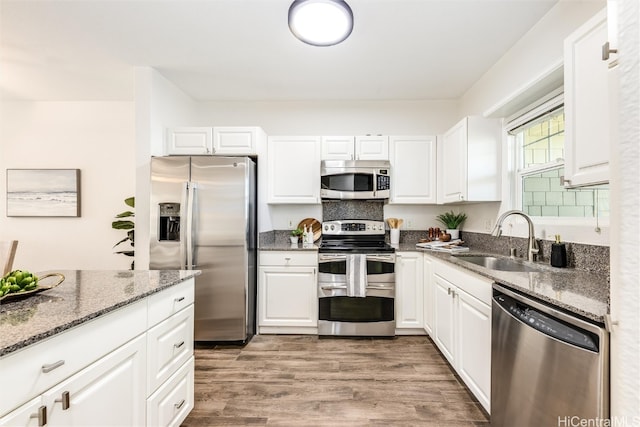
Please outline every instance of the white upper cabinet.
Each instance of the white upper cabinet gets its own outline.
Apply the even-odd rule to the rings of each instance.
[[[281,137],[269,137],[267,145],[267,198],[269,204],[320,204],[320,137],[312,136],[283,136]]]
[[[323,136],[321,140],[321,151],[322,149],[321,158],[323,160],[353,160],[355,156],[355,136]]]
[[[470,116],[464,118],[444,134],[438,148],[438,192],[437,199],[439,204],[455,203],[459,202],[500,201],[501,163],[501,123],[499,119]]]
[[[355,160],[389,160],[389,140],[388,136],[376,135],[369,135],[367,136],[356,136],[355,141]]]
[[[436,136],[391,136],[389,139],[391,171],[391,194],[389,203],[404,204],[433,204],[437,203],[436,192]]]
[[[177,127],[168,129],[167,128],[165,153],[169,155],[209,155],[213,153],[213,129],[210,127]]]
[[[565,40],[564,48],[565,132],[565,185],[569,187],[577,187],[608,182],[609,178],[610,116],[609,112],[610,108],[609,72],[608,63],[602,60],[602,47],[607,41],[607,19],[606,10],[603,10],[579,28]]]
[[[217,155],[255,155],[257,151],[257,144],[260,139],[266,139],[266,134],[260,127],[213,127],[213,153]]]
[[[323,136],[321,144],[322,148],[322,160],[389,160],[389,137],[377,135],[376,136]]]

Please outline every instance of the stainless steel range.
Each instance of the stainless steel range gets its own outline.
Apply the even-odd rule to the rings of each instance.
[[[322,223],[322,241],[319,248],[319,273],[318,282],[319,312],[318,331],[319,335],[365,336],[395,336],[395,249],[385,242],[385,230],[383,221],[357,220],[339,220]]]

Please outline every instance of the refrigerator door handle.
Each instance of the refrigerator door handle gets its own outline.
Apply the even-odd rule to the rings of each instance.
[[[189,182],[188,185],[187,217],[187,226],[186,257],[186,270],[192,270],[194,265],[194,257],[195,235],[194,237],[195,229],[194,222],[197,186],[195,182]]]
[[[187,232],[188,230],[187,221],[189,209],[188,210],[189,190],[189,183],[185,181],[182,186],[181,193],[180,216],[181,214],[180,235],[180,269],[186,269],[187,263]]]

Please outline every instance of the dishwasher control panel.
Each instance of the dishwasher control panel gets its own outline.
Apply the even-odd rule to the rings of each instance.
[[[559,340],[593,352],[598,352],[598,338],[589,332],[585,331],[540,312],[517,301],[506,295],[498,294],[494,296],[496,302],[513,316],[534,329],[546,335]]]

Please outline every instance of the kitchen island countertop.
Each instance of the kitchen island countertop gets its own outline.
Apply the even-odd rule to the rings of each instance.
[[[4,300],[0,302],[0,357],[47,338],[102,315],[134,302],[159,291],[182,282],[199,274],[199,270],[127,271],[64,270],[59,272],[65,276],[65,280],[58,286],[23,299],[13,300]],[[35,274],[41,276],[49,272],[39,272]]]

